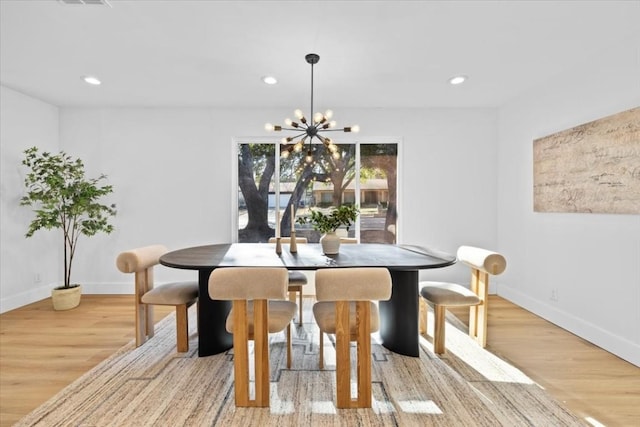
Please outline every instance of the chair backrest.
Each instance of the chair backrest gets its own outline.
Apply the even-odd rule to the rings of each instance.
[[[506,268],[506,260],[504,256],[499,253],[480,248],[468,246],[460,246],[457,252],[457,256],[458,260],[470,266],[470,267],[492,275],[500,275]]]
[[[295,238],[296,243],[304,244],[308,243],[308,239],[305,237],[296,237],[296,240]],[[281,243],[285,244],[290,243],[291,238],[289,237],[281,237]],[[271,243],[276,243],[276,237],[271,237],[268,242]]]
[[[344,237],[340,237],[340,243],[343,244],[357,244],[357,238]]]
[[[389,271],[385,268],[329,268],[317,270],[315,278],[316,286],[316,297],[318,301],[357,301],[388,300],[391,295],[392,283]]]
[[[286,298],[288,286],[288,272],[286,268],[250,267],[229,267],[216,269],[210,274],[208,287],[210,298],[218,300],[282,300]]]
[[[168,250],[164,245],[151,245],[144,247],[138,248],[125,251],[119,254],[116,260],[117,268],[124,273],[133,273],[143,271],[158,264],[161,256],[165,254]]]

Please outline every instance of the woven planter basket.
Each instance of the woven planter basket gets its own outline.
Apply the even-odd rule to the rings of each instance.
[[[52,299],[54,310],[59,311],[72,309],[78,306],[80,302],[82,292],[80,284],[72,288],[55,289],[52,290]]]

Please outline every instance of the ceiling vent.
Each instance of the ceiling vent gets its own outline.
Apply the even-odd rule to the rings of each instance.
[[[64,5],[81,5],[79,6],[88,5],[92,5],[105,6],[112,7],[108,0],[58,0],[58,2]]]

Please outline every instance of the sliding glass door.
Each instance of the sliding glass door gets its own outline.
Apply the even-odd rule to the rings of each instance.
[[[338,150],[334,155],[319,147],[303,152],[280,156],[280,144],[269,142],[239,142],[237,146],[238,159],[237,202],[237,242],[265,242],[275,235],[277,227],[282,237],[290,236],[292,223],[298,237],[306,237],[309,242],[318,242],[321,235],[309,225],[296,224],[295,218],[309,214],[310,209],[326,211],[341,204],[354,204],[361,208],[357,223],[348,230],[337,230],[342,236],[355,238],[362,243],[396,243],[398,214],[397,209],[397,195],[398,143],[355,143],[337,144]]]

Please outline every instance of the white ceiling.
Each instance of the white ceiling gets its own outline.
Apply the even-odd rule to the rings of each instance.
[[[0,0],[0,80],[3,85],[59,106],[279,107],[308,109],[311,67],[304,60],[305,53],[319,53],[321,60],[315,67],[315,105],[320,109],[330,107],[496,107],[568,69],[579,68],[580,63],[629,36],[640,34],[640,1],[302,1],[110,0],[111,6],[68,6],[54,0]],[[468,83],[453,88],[446,79],[460,72],[469,76]],[[80,78],[88,73],[98,76],[104,83],[98,87],[87,86]],[[268,87],[260,81],[264,74],[274,74],[280,84]]]

